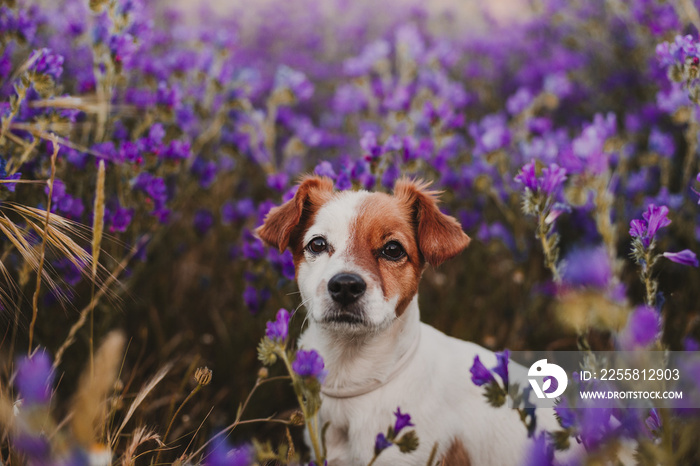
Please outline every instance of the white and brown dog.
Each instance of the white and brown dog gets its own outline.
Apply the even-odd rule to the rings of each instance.
[[[420,322],[417,293],[420,278],[427,264],[436,266],[460,253],[471,242],[458,222],[438,210],[436,193],[427,190],[427,185],[404,179],[397,182],[392,195],[362,191],[334,192],[332,180],[319,177],[308,177],[302,181],[293,199],[271,211],[257,233],[262,240],[282,250],[289,247],[293,254],[298,285],[308,314],[309,326],[300,339],[301,347],[315,349],[323,356],[328,372],[322,390],[321,425],[330,420],[326,436],[329,465],[366,465],[373,456],[375,437],[393,422],[392,412],[398,407],[410,414],[420,441],[419,449],[410,454],[402,454],[396,447],[385,450],[375,464],[388,465],[406,464],[426,465],[434,445],[438,444],[438,457],[453,465],[520,465],[525,457],[527,433],[516,412],[505,407],[496,409],[486,403],[482,389],[471,382],[469,370],[477,354],[488,368],[497,364],[493,353],[475,344],[456,339]]]

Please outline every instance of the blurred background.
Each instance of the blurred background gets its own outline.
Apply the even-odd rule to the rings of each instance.
[[[136,393],[162,366],[173,365],[132,416],[133,425],[168,426],[175,410],[195,387],[194,371],[203,365],[213,370],[212,383],[195,393],[172,423],[170,448],[160,459],[167,462],[203,444],[215,430],[231,423],[258,376],[257,345],[278,309],[299,307],[290,254],[267,249],[252,234],[271,207],[291,198],[299,175],[312,172],[332,177],[338,189],[390,190],[400,174],[428,178],[443,191],[444,210],[458,218],[474,242],[460,257],[424,274],[419,296],[424,321],[453,336],[473,341],[493,350],[620,348],[619,333],[630,332],[632,310],[646,303],[655,311],[650,344],[682,351],[700,339],[698,269],[660,256],[661,252],[698,251],[697,110],[691,46],[678,46],[677,33],[697,36],[697,6],[691,1],[544,1],[450,2],[446,0],[369,2],[301,0],[248,2],[31,1],[1,1],[0,109],[3,115],[0,180],[3,282],[0,356],[4,387],[13,386],[19,356],[42,347],[57,364],[52,414],[58,421],[68,416],[90,352],[111,330],[122,330],[127,339],[116,389],[111,393],[110,424],[118,424]],[[285,381],[261,386],[247,407],[244,418],[289,418],[296,398]],[[630,220],[641,219],[650,204],[667,206],[671,223],[656,235],[644,262],[634,257]],[[235,428],[233,443],[255,438],[282,442],[287,433],[280,425],[260,423]],[[548,190],[515,178],[532,161],[540,179],[553,163],[567,175]],[[30,215],[20,206],[47,209],[52,178],[51,208],[57,233],[44,239],[42,210]],[[122,454],[129,436],[115,440],[115,458]],[[293,335],[299,335],[303,310],[292,319]],[[105,227],[97,242],[93,230],[97,218]],[[656,47],[667,42],[677,47],[667,54]],[[40,267],[45,275],[33,302]],[[95,272],[89,256],[100,250]],[[301,449],[301,429],[291,431]],[[654,266],[645,283],[639,273]]]

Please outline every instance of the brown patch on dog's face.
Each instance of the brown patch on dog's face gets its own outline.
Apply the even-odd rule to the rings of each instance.
[[[282,253],[288,246],[292,252],[296,271],[299,264],[304,257],[303,251],[305,247],[302,243],[305,232],[312,223],[317,212],[333,196],[333,182],[329,178],[313,176],[304,178],[300,183],[299,187],[293,199],[278,207],[271,209],[265,219],[263,225],[256,230],[256,234],[268,245],[276,247]]]
[[[424,263],[418,248],[411,211],[395,197],[380,193],[373,193],[361,204],[350,234],[352,241],[348,250],[348,256],[364,271],[378,281],[385,297],[389,299],[397,298],[396,315],[400,316],[416,294]],[[397,243],[404,253],[398,258],[389,257],[385,252],[395,252]],[[386,251],[387,245],[391,249]]]
[[[385,298],[397,298],[396,315],[401,316],[417,292],[420,279],[426,263],[436,266],[458,254],[469,244],[470,240],[455,219],[440,212],[437,206],[437,193],[427,190],[427,185],[403,179],[398,181],[393,196],[380,193],[371,194],[360,206],[350,234],[352,241],[347,254],[358,266],[378,280]],[[384,254],[385,248],[392,243],[398,243],[405,253],[401,258],[395,259]]]

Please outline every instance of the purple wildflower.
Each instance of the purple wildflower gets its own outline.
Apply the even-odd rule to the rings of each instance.
[[[54,53],[49,49],[43,48],[38,50],[34,50],[28,59],[32,64],[30,69],[37,73],[49,76],[54,80],[58,80],[62,74],[63,68],[64,58],[60,55]]]
[[[110,224],[109,231],[112,232],[125,232],[132,220],[134,212],[134,208],[125,208],[117,206],[113,213],[112,212],[108,218],[108,223]]]
[[[671,252],[666,252],[662,255],[673,262],[688,266],[698,267],[699,263],[696,254],[692,251],[686,249],[681,251],[673,253]]]
[[[471,379],[474,384],[478,386],[484,385],[488,383],[495,382],[495,379],[493,375],[483,364],[480,360],[479,355],[475,356],[473,364],[470,370],[471,374],[472,374]]]
[[[255,453],[254,448],[250,445],[244,445],[233,449],[227,442],[225,438],[215,440],[209,450],[204,463],[205,466],[248,466],[252,464],[255,458]]]
[[[291,317],[289,311],[283,308],[278,310],[275,321],[268,321],[266,327],[266,336],[270,339],[276,341],[282,341],[287,340],[289,323]]]
[[[542,191],[547,195],[553,194],[563,183],[567,179],[566,173],[567,173],[566,169],[559,167],[556,163],[552,163],[549,167],[545,167],[542,171],[542,176],[539,184]]]
[[[496,367],[491,370],[495,373],[500,376],[504,384],[504,387],[508,388],[509,382],[509,374],[508,369],[509,357],[510,353],[508,349],[505,349],[503,352],[496,353],[497,363]]]
[[[378,433],[375,442],[375,450],[374,448],[375,455],[377,455],[381,452],[387,448],[389,448],[392,444],[386,437],[383,433]]]
[[[50,357],[47,352],[40,352],[31,357],[24,357],[18,362],[18,366],[15,384],[26,405],[43,404],[48,402],[50,398],[53,385],[54,374]]]
[[[573,427],[576,423],[576,418],[574,410],[570,406],[568,401],[566,398],[562,397],[557,405],[554,410],[556,414],[559,419],[560,425],[565,429]]]
[[[619,341],[623,350],[631,350],[640,347],[645,347],[652,343],[657,337],[659,333],[661,325],[659,314],[655,309],[649,306],[639,306],[630,314],[626,327],[620,332]]]
[[[298,101],[308,100],[314,94],[314,86],[308,79],[304,73],[293,69],[287,66],[282,65],[277,70],[275,77],[275,88],[287,88],[292,92]]]
[[[562,268],[562,279],[565,284],[575,287],[586,287],[603,288],[607,286],[612,276],[612,272],[607,252],[603,246],[596,247],[586,247],[574,249],[566,256],[564,264]]]
[[[195,212],[193,222],[195,230],[202,236],[206,234],[210,230],[214,223],[214,217],[212,213],[208,210],[204,209],[199,209]]]
[[[529,466],[554,466],[554,450],[552,445],[548,444],[546,434],[545,432],[541,432],[535,439],[527,454],[524,465]]]
[[[671,222],[667,217],[669,210],[667,206],[657,206],[651,203],[643,215],[643,220],[635,219],[630,222],[630,228],[629,232],[631,236],[640,240],[645,248],[648,248],[660,228],[668,226]]]
[[[314,168],[314,173],[319,176],[330,177],[328,178],[334,179],[336,178],[336,174],[333,168],[331,163],[327,161],[322,161]]]
[[[299,350],[293,363],[292,364],[292,368],[296,374],[304,378],[311,377],[317,377],[321,383],[325,377],[326,373],[324,369],[324,362],[321,356],[314,350]]]
[[[535,163],[534,159],[522,167],[519,173],[514,179],[516,182],[521,183],[533,193],[537,191],[538,185],[538,181],[536,173]]]
[[[649,136],[648,145],[650,150],[657,153],[663,157],[667,158],[672,157],[675,152],[675,145],[673,137],[667,133],[662,132],[655,126],[651,131]]]
[[[394,435],[397,436],[402,429],[406,427],[415,426],[411,421],[411,416],[406,413],[401,413],[400,408],[401,407],[397,407],[397,411],[394,414],[396,417],[394,428]]]

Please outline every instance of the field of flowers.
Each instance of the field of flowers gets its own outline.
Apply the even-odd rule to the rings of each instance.
[[[495,350],[700,350],[700,173],[700,2],[689,0],[544,0],[530,3],[519,22],[503,24],[487,15],[464,26],[428,16],[417,4],[385,2],[380,5],[334,0],[334,15],[317,0],[272,1],[256,7],[253,27],[242,14],[171,10],[166,1],[120,0],[0,0],[0,464],[14,465],[204,464],[209,465],[296,464],[323,457],[320,427],[313,424],[323,363],[314,352],[296,351],[294,341],[304,322],[290,253],[265,247],[252,233],[272,207],[292,197],[299,176],[309,172],[332,178],[337,189],[390,190],[401,175],[425,179],[443,191],[444,207],[475,241],[460,257],[424,274],[419,297],[424,320],[443,331]],[[551,451],[579,440],[589,453],[574,464],[604,464],[631,443],[641,464],[700,465],[699,418],[696,410],[572,410],[562,406],[560,432],[534,438],[528,465],[552,465]],[[410,418],[399,410],[388,434],[378,433],[375,455],[390,447],[411,451]],[[475,383],[501,387],[487,368],[471,368]],[[318,440],[308,448],[301,438],[305,423]],[[700,367],[694,367],[695,391],[700,394]]]

